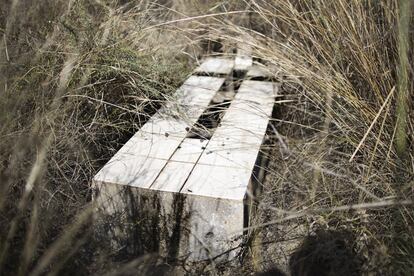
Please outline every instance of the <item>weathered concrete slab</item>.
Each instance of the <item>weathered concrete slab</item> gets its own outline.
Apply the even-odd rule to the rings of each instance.
[[[219,57],[207,57],[202,63],[195,71],[197,73],[217,74],[220,75],[228,75],[232,72],[234,65],[234,60],[229,58]]]
[[[179,193],[182,187],[187,179],[191,173],[195,165],[205,148],[207,144],[208,140],[192,139],[186,138],[181,144],[158,177],[151,186],[150,189],[155,192],[160,191]]]
[[[148,121],[114,156],[98,173],[94,178],[94,182],[113,183],[124,185],[146,188],[150,187],[175,151],[187,135],[187,132],[206,108],[213,97],[223,84],[224,79],[220,78],[196,76],[191,76],[177,92],[178,96],[175,102],[170,102]],[[177,117],[170,115],[176,111]]]
[[[221,78],[194,76],[189,78],[177,92],[177,96],[148,121],[114,156],[99,172],[92,182],[97,191],[95,198],[102,218],[107,218],[108,223],[117,222],[111,229],[111,242],[117,250],[137,251],[145,253],[157,251],[171,258],[186,257],[190,260],[196,260],[214,258],[240,242],[246,220],[245,213],[247,193],[250,188],[252,174],[272,111],[277,87],[272,82],[244,81],[223,117],[220,124],[209,139],[188,138],[188,132],[206,109],[225,81],[226,77]],[[231,74],[235,62],[221,58],[207,59],[196,71],[217,74]],[[229,251],[223,258],[234,256],[238,251]]]
[[[250,178],[267,126],[273,108],[275,93],[274,86],[272,82],[244,81],[229,108],[223,118],[220,126],[216,131],[199,160],[193,172],[184,186],[182,192],[195,195],[206,196],[236,200],[243,200],[245,196]]]
[[[238,45],[237,53],[235,59],[235,63],[234,70],[239,71],[247,71],[253,64],[252,52],[251,48],[248,44],[244,43],[242,43]]]
[[[262,78],[271,78],[272,76],[268,68],[267,69],[264,65],[256,63],[251,66],[247,72],[246,77],[247,79]]]

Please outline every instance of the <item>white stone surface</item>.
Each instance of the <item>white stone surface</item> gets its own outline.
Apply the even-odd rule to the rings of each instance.
[[[229,108],[222,119],[221,126],[217,128],[213,136],[199,160],[193,172],[190,176],[183,188],[182,192],[197,195],[236,200],[243,200],[245,196],[249,182],[262,141],[264,137],[267,126],[273,107],[275,95],[274,85],[270,82],[248,81],[244,81]]]
[[[198,118],[207,107],[209,103],[224,82],[224,79],[211,77],[192,76],[187,80],[177,92],[178,97],[176,102],[170,102],[148,121],[114,156],[98,173],[94,178],[95,182],[115,183],[123,185],[146,188],[150,187],[175,151],[187,135],[187,131],[196,122]],[[180,117],[173,118],[168,114],[180,107]]]
[[[227,75],[231,73],[233,69],[234,65],[234,60],[232,59],[220,57],[207,57],[201,64],[198,68],[196,68],[195,72],[199,73],[218,74]]]
[[[224,78],[202,77],[190,77],[177,92],[176,100],[169,103],[148,121],[113,157],[94,178],[93,185],[100,195],[94,198],[102,214],[120,216],[121,223],[115,226],[111,234],[116,241],[126,239],[126,247],[132,233],[137,233],[136,222],[143,219],[160,229],[159,233],[142,232],[142,235],[158,235],[159,248],[168,254],[189,255],[190,260],[196,260],[213,258],[241,242],[238,238],[243,234],[246,194],[249,188],[252,173],[273,107],[277,87],[271,82],[244,81],[218,127],[210,140],[186,138],[188,132],[208,105],[224,82]],[[215,58],[208,61],[197,70],[227,74],[232,70],[234,64],[228,60]],[[176,252],[171,253],[171,244],[172,240],[179,247]],[[237,251],[231,251],[228,256],[234,256]]]

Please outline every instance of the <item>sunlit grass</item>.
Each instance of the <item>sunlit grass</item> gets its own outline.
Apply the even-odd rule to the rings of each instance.
[[[203,44],[210,40],[222,42],[224,51],[231,52],[237,43],[248,43],[254,51],[255,58],[263,60],[282,85],[281,92],[288,101],[278,107],[279,115],[271,121],[275,128],[267,154],[271,160],[259,203],[252,261],[245,260],[242,268],[227,266],[227,270],[253,271],[267,267],[271,258],[277,263],[282,254],[277,250],[283,242],[277,231],[283,232],[283,239],[291,241],[288,251],[316,227],[353,232],[356,240],[354,247],[364,260],[363,271],[380,274],[413,272],[414,250],[412,204],[414,166],[413,147],[414,133],[412,57],[413,34],[411,1],[352,0],[198,1],[132,1],[122,5],[109,1],[15,1],[1,3],[0,16],[0,176],[0,270],[13,274],[74,272],[81,266],[84,274],[110,271],[113,275],[147,270],[160,261],[153,255],[114,261],[110,250],[93,243],[89,202],[91,198],[90,181],[95,173],[175,90],[185,78],[194,62],[203,52]],[[128,264],[117,270],[119,262]]]

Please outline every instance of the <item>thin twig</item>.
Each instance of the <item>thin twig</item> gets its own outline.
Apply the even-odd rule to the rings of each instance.
[[[349,162],[352,162],[356,154],[359,150],[365,141],[372,129],[375,124],[380,116],[380,115],[387,104],[389,100],[393,94],[395,90],[395,85],[391,90],[381,107],[371,124],[370,126],[364,135],[354,152],[349,160]]]

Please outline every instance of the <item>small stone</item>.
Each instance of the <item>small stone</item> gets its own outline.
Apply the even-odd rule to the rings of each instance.
[[[208,140],[211,138],[212,134],[208,129],[197,129],[190,132],[188,133],[187,138],[199,138],[201,141]]]
[[[212,103],[217,104],[223,103],[225,99],[223,95],[219,92],[219,93],[218,93],[213,97],[212,102]]]
[[[235,96],[235,92],[231,90],[229,91],[225,91],[223,95],[225,100],[229,101],[233,100],[234,96]]]
[[[207,233],[206,233],[205,237],[208,238],[213,238],[214,237],[214,233],[210,231]]]

